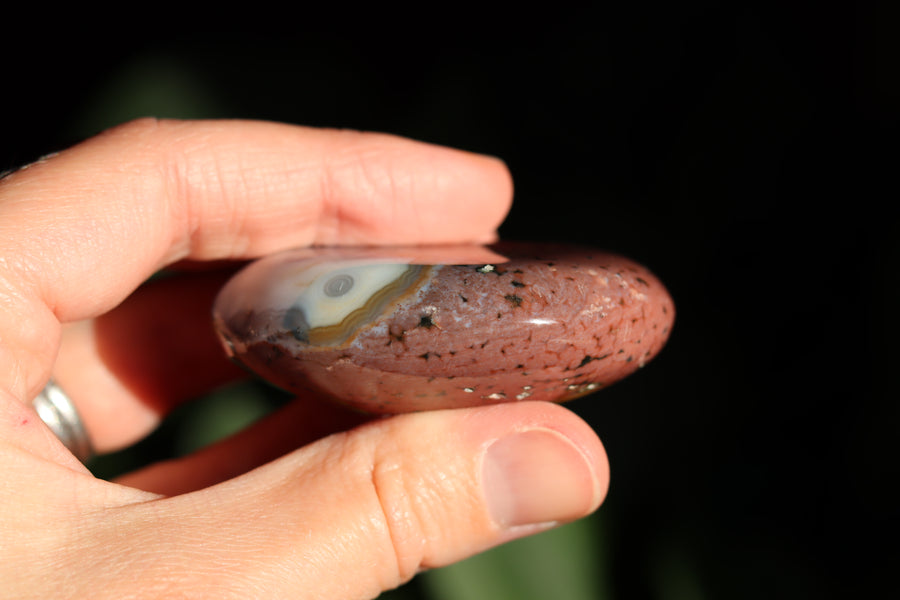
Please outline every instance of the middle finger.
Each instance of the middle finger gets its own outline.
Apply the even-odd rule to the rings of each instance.
[[[171,276],[148,282],[115,309],[95,319],[73,323],[64,329],[58,358],[54,370],[56,379],[78,405],[95,450],[106,452],[132,444],[147,435],[173,408],[216,387],[247,375],[228,360],[215,337],[210,318],[211,305],[218,290],[230,274],[224,270]]]

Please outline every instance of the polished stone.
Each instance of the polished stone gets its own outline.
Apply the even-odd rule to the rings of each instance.
[[[658,353],[668,338],[675,317],[672,299],[660,281],[645,268],[624,257],[589,248],[563,245],[503,243],[485,247],[387,248],[306,248],[261,258],[235,275],[220,292],[213,311],[216,329],[231,357],[275,385],[298,394],[312,392],[368,412],[390,413],[525,400],[565,401],[599,390],[643,366]]]

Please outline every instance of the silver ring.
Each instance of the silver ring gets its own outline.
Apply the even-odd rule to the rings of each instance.
[[[41,419],[73,454],[77,458],[82,462],[86,462],[94,453],[88,436],[81,419],[73,403],[66,393],[51,379],[43,389],[31,403]]]

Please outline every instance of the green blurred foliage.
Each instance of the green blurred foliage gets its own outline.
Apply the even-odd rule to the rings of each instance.
[[[202,74],[184,64],[178,57],[164,52],[156,53],[151,52],[134,57],[113,72],[83,99],[79,113],[72,121],[70,134],[80,138],[87,137],[112,126],[143,117],[190,119],[223,117],[228,114],[227,105],[216,92],[203,82]]]
[[[595,516],[531,537],[515,541],[454,565],[422,574],[422,585],[432,600],[542,600],[554,598],[569,600],[611,600],[614,596],[609,588],[607,550],[603,540],[602,516]]]

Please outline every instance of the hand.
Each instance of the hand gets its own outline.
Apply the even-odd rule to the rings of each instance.
[[[403,415],[370,421],[307,397],[240,434],[185,458],[154,465],[114,482],[98,480],[54,437],[29,404],[52,375],[77,405],[96,449],[105,452],[140,440],[176,404],[240,375],[224,358],[209,329],[209,305],[222,276],[203,269],[141,285],[153,272],[173,263],[251,258],[289,247],[316,244],[400,244],[489,241],[508,208],[512,186],[503,164],[493,159],[387,136],[248,122],[161,122],[145,120],[124,125],[0,180],[0,507],[0,577],[5,597],[78,598],[171,597],[368,599],[409,579],[420,569],[446,565],[502,542],[589,514],[604,498],[609,474],[604,450],[592,430],[570,411],[555,405],[524,403]]]

